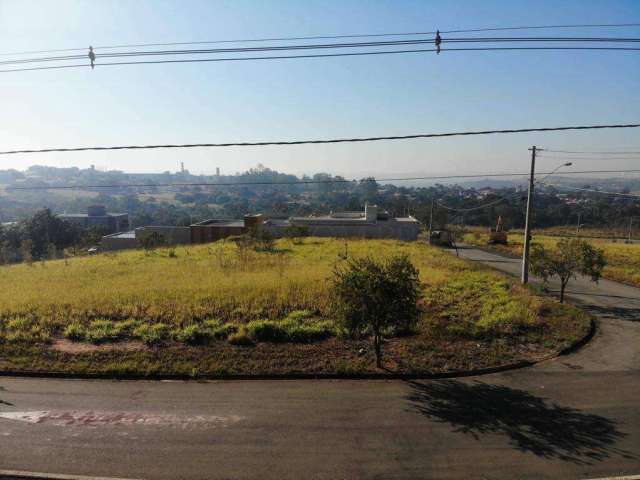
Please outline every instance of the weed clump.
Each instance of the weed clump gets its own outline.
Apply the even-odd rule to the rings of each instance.
[[[213,332],[202,325],[192,324],[180,329],[179,329],[174,332],[174,336],[177,341],[191,345],[200,345],[208,343],[214,336]]]
[[[281,342],[285,342],[288,340],[288,336],[287,332],[280,323],[268,320],[255,320],[247,323],[247,332],[250,338],[257,341],[264,342],[272,342],[276,343]]]
[[[229,336],[228,341],[231,345],[240,346],[253,346],[254,342],[248,334],[246,328],[243,327],[236,332]]]
[[[139,326],[133,331],[133,335],[141,340],[148,346],[156,346],[165,343],[170,337],[171,330],[168,325],[161,323],[157,323],[155,324],[143,324]]]
[[[4,340],[8,343],[23,343],[28,344],[49,343],[51,340],[51,332],[42,325],[32,318],[22,317],[12,319],[7,322],[4,336]]]

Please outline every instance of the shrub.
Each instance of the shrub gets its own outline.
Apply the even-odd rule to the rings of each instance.
[[[247,333],[246,328],[241,328],[240,330],[233,334],[229,336],[228,340],[230,344],[238,346],[250,346],[254,345],[254,343]]]
[[[15,318],[7,322],[6,329],[4,337],[6,342],[11,343],[47,343],[51,341],[51,334],[45,327],[34,320],[30,318],[20,317],[22,318]]]
[[[382,367],[382,357],[381,346],[383,333],[392,329],[398,332],[409,331],[414,327],[419,315],[417,303],[420,291],[419,274],[407,255],[396,255],[388,260],[380,262],[370,257],[348,260],[344,263],[337,265],[334,271],[332,290],[336,300],[336,309],[343,326],[353,335],[372,333],[377,366]]]
[[[84,325],[77,321],[75,321],[66,326],[63,332],[63,335],[70,340],[75,341],[84,341],[86,337],[86,329]]]
[[[247,323],[247,332],[249,337],[257,341],[268,342],[284,342],[288,340],[288,336],[287,332],[280,323],[268,320],[255,320]]]
[[[154,324],[143,324],[137,327],[133,332],[134,336],[142,340],[145,344],[150,346],[162,344],[170,337],[170,329],[166,324],[160,323]]]
[[[294,310],[287,315],[287,320],[301,321],[313,317],[312,313],[308,310]]]
[[[90,323],[85,333],[85,340],[95,344],[110,342],[118,341],[123,335],[121,326],[109,320],[95,320]]]
[[[121,332],[123,337],[132,335],[134,330],[141,325],[141,321],[133,319],[129,319],[119,322],[118,326]]]
[[[238,326],[231,323],[226,323],[226,324],[213,328],[212,331],[213,336],[217,339],[225,339],[238,332]]]
[[[153,251],[157,248],[166,245],[166,241],[165,237],[157,232],[153,232],[146,236],[141,239],[141,243],[145,251],[149,252]]]
[[[213,333],[205,327],[197,324],[192,324],[177,330],[174,334],[177,341],[191,345],[199,345],[207,343],[213,337]]]
[[[313,321],[306,323],[302,323],[289,319],[281,322],[281,327],[286,331],[287,341],[298,343],[309,343],[326,339],[333,334],[333,326],[331,322],[327,321]]]
[[[252,244],[253,249],[257,251],[272,252],[275,247],[275,240],[272,234],[267,230],[263,228],[253,228],[255,229],[250,229],[249,234],[251,238]]]
[[[307,237],[309,235],[309,231],[308,227],[300,225],[289,225],[284,229],[284,233],[285,237],[290,238],[293,244],[299,245],[304,242],[304,237]]]

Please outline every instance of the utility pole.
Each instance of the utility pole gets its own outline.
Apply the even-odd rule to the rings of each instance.
[[[581,220],[581,212],[579,212],[578,217],[578,219],[576,229],[576,236],[580,236],[579,235]]]
[[[632,237],[632,227],[633,217],[631,217],[629,221],[628,239],[628,242],[631,243]]]
[[[524,242],[521,279],[522,284],[528,283],[529,256],[531,235],[532,214],[534,187],[535,163],[537,148],[536,150],[536,145],[529,149],[532,153],[531,158],[531,167],[527,200],[527,206],[525,224]]]

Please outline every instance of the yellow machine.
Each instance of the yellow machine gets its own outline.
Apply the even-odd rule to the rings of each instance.
[[[503,220],[499,216],[497,224],[495,229],[490,229],[488,243],[491,244],[507,244],[507,233],[504,229]]]

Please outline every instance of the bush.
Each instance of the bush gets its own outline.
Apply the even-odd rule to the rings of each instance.
[[[302,321],[310,318],[314,315],[308,310],[294,310],[287,315],[287,320]]]
[[[285,331],[287,335],[287,341],[297,343],[309,343],[326,339],[333,334],[333,326],[331,322],[327,321],[313,321],[306,323],[302,323],[289,319],[282,322],[281,326]]]
[[[213,332],[205,327],[197,324],[191,324],[174,332],[174,337],[179,341],[191,345],[200,345],[208,343],[214,336]]]
[[[397,255],[386,261],[380,262],[370,257],[348,260],[335,268],[332,288],[336,301],[336,310],[344,328],[354,336],[368,333],[373,336],[377,367],[381,367],[381,348],[382,336],[386,331],[406,332],[413,329],[419,316],[417,302],[420,291],[419,274],[407,255]]]
[[[240,330],[233,334],[229,336],[228,340],[230,344],[238,346],[253,346],[254,343],[247,333],[246,328],[241,328]]]
[[[42,325],[31,319],[22,317],[24,318],[16,318],[7,322],[4,338],[7,343],[27,343],[31,344],[38,343],[47,343],[51,341],[51,335],[49,331],[45,329]]]
[[[95,344],[105,343],[106,342],[114,342],[120,339],[124,336],[121,326],[109,320],[96,320],[91,322],[85,332],[85,340]]]
[[[277,322],[268,320],[255,320],[247,323],[247,332],[249,337],[257,341],[268,342],[286,342],[288,339],[288,334],[281,324]]]
[[[141,320],[130,319],[119,322],[118,326],[121,332],[123,337],[132,335],[134,330],[141,325]]]
[[[225,339],[238,332],[238,326],[230,323],[226,323],[226,324],[212,328],[212,332],[213,336],[217,339]]]
[[[75,321],[67,325],[63,332],[63,335],[70,340],[75,341],[84,341],[86,337],[86,329],[84,325],[77,321]]]
[[[170,336],[170,329],[166,324],[160,323],[155,324],[143,324],[139,326],[133,331],[133,335],[143,341],[148,346],[158,345],[164,343]]]
[[[300,225],[288,225],[284,230],[284,236],[290,239],[294,244],[299,245],[304,242],[304,237],[307,237],[309,235],[309,231],[308,227]]]
[[[164,246],[167,244],[165,237],[157,232],[153,232],[148,235],[143,237],[140,242],[145,251],[150,252],[155,250],[156,248]]]

